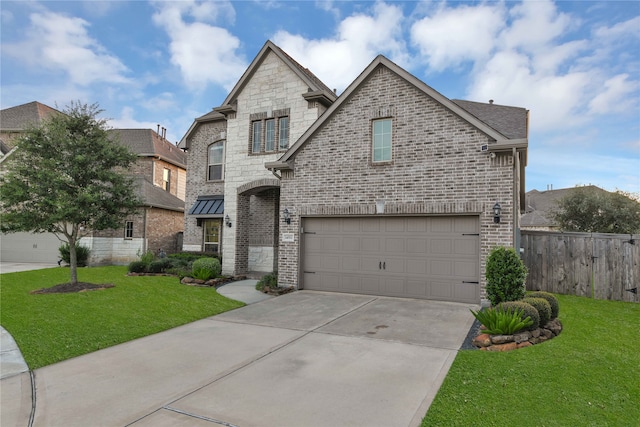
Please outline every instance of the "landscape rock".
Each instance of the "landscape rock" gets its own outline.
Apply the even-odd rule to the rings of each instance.
[[[538,328],[532,331],[522,331],[513,335],[490,335],[482,333],[472,340],[472,344],[481,350],[485,351],[500,352],[513,350],[527,347],[544,342],[558,335],[562,330],[562,324],[558,319],[554,319],[546,324],[544,327]]]

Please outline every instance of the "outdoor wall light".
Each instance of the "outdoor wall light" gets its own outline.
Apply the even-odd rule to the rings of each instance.
[[[289,210],[286,207],[283,212],[283,217],[284,221],[286,224],[290,224],[291,223],[291,219]]]
[[[497,202],[496,202],[493,207],[493,213],[494,223],[500,223],[501,213],[501,207],[499,203]]]
[[[233,226],[232,225],[230,217],[227,215],[226,214],[224,221],[226,226],[227,225],[229,227]]]

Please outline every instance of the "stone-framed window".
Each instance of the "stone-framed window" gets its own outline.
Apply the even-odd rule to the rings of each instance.
[[[208,158],[207,181],[218,181],[223,179],[224,167],[224,141],[218,141],[208,146]]]
[[[126,221],[125,223],[124,238],[127,239],[131,239],[133,238],[134,230],[134,222],[132,221]]]
[[[289,144],[289,121],[290,108],[275,110],[271,112],[253,113],[250,117],[250,133],[249,150],[250,154],[269,154],[288,150]]]
[[[392,159],[392,118],[385,118],[381,119],[372,120],[372,162],[375,163],[390,162]]]

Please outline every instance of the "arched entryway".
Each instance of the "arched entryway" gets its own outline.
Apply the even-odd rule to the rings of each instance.
[[[250,182],[238,187],[235,250],[235,274],[242,274],[271,272],[277,270],[278,253],[280,182],[277,178],[268,178]]]

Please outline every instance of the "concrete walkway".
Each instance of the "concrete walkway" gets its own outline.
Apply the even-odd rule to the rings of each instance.
[[[222,286],[217,289],[218,293],[228,298],[250,304],[256,303],[273,297],[269,295],[258,291],[255,288],[258,281],[249,279],[230,283],[226,285]]]
[[[76,426],[99,425],[122,426],[299,426],[418,426],[433,399],[472,323],[471,305],[359,295],[300,291],[266,300],[216,316],[39,369],[31,374],[24,373],[2,380],[1,401],[2,425],[26,425],[32,413],[34,426]]]

